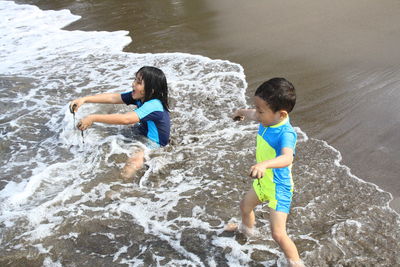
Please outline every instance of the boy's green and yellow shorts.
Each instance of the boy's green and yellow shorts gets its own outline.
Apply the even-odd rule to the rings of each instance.
[[[262,178],[253,180],[253,188],[258,197],[260,202],[264,202],[268,201],[268,207],[269,207],[277,211],[281,211],[285,213],[289,213],[293,194],[293,185],[276,184],[271,178],[265,176]]]

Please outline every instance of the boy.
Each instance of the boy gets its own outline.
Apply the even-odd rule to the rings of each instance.
[[[273,239],[278,243],[288,259],[291,266],[303,266],[298,253],[296,246],[286,233],[286,222],[290,207],[293,191],[293,183],[291,173],[291,166],[296,145],[297,135],[294,130],[289,121],[289,114],[292,110],[296,101],[295,89],[291,83],[283,78],[274,78],[265,82],[256,89],[254,100],[256,109],[243,109],[237,110],[234,114],[234,119],[242,120],[246,118],[260,122],[257,138],[256,157],[258,163],[250,167],[250,176],[254,179],[252,188],[246,194],[240,204],[242,223],[239,225],[232,223],[227,224],[224,230],[231,231],[239,230],[248,235],[253,234],[255,222],[254,208],[265,201],[269,201],[271,230]]]

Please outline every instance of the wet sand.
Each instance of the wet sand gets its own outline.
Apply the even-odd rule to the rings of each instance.
[[[292,116],[292,121],[310,136],[326,141],[343,153],[343,163],[351,168],[352,173],[364,180],[375,183],[384,190],[392,193],[395,199],[390,205],[400,212],[400,143],[398,139],[400,130],[398,101],[400,97],[399,87],[400,73],[398,46],[400,42],[400,2],[391,0],[354,2],[342,1],[282,1],[278,2],[268,1],[239,3],[225,0],[219,1],[151,1],[138,0],[133,2],[119,1],[104,1],[100,3],[57,1],[22,1],[26,3],[35,4],[44,9],[67,9],[84,17],[66,28],[72,30],[129,30],[133,41],[125,50],[139,53],[184,52],[233,61],[243,66],[247,77],[249,103],[257,85],[270,77],[284,76],[294,83],[298,91],[298,101]]]

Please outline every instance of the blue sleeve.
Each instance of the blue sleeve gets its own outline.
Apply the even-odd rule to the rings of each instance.
[[[162,105],[160,101],[158,99],[154,99],[144,103],[140,108],[135,109],[135,111],[141,121],[156,120],[158,120],[162,118],[162,114],[164,110]]]
[[[293,131],[290,131],[282,133],[280,140],[280,147],[281,149],[285,148],[289,148],[293,149],[294,154],[295,153],[295,149],[297,138],[297,134]]]
[[[130,92],[126,92],[121,94],[121,98],[124,103],[128,105],[132,104],[137,105],[139,105],[138,100],[134,100],[132,97],[132,91],[128,91]]]

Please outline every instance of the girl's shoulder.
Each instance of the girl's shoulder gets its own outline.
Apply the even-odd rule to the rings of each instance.
[[[144,102],[142,106],[146,108],[148,108],[160,111],[164,111],[164,109],[162,103],[159,99],[151,99],[149,100],[145,102]]]

